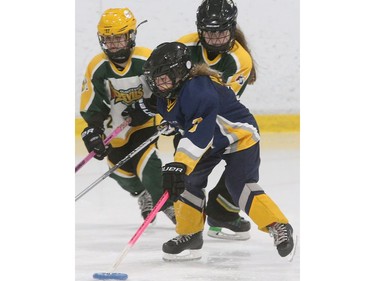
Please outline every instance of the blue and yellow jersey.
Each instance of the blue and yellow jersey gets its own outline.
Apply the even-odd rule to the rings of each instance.
[[[120,70],[110,61],[104,53],[97,54],[90,62],[87,67],[82,86],[80,105],[80,112],[82,117],[89,125],[96,126],[104,126],[107,136],[115,128],[123,122],[124,120],[121,114],[124,109],[145,96],[150,97],[151,92],[148,86],[141,78],[143,72],[142,67],[151,53],[150,49],[143,47],[135,47],[131,55],[124,68]],[[155,126],[154,120],[150,119],[146,124],[134,128],[128,127],[123,130],[111,143],[115,147],[121,146],[125,144],[129,138],[131,133],[139,129],[146,127]]]
[[[184,134],[177,147],[174,161],[183,163],[187,165],[187,174],[191,173],[205,152],[211,148],[213,153],[219,151],[223,151],[223,153],[231,153],[246,149],[258,142],[260,138],[257,124],[253,116],[246,107],[239,102],[233,92],[225,86],[219,84],[214,82],[207,76],[198,76],[185,81],[181,89],[178,98],[173,100],[158,98],[158,111],[164,119],[184,130]]]
[[[209,59],[206,49],[200,44],[198,33],[191,33],[180,38],[177,41],[185,44],[191,50],[193,63],[205,63],[210,66],[210,68],[217,70],[221,73],[224,83],[232,89],[239,98],[246,87],[253,65],[253,61],[251,56],[236,40],[234,45],[230,51],[226,53],[220,54],[212,60]]]

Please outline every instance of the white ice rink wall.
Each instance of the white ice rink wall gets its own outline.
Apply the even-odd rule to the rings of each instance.
[[[237,0],[236,3],[239,10],[238,17],[238,24],[244,32],[253,55],[257,71],[257,80],[255,84],[247,87],[241,98],[242,102],[262,121],[262,116],[266,116],[267,124],[271,121],[276,122],[276,126],[297,126],[299,130],[300,92],[299,74],[300,66],[300,27],[299,16],[300,4],[298,0]],[[102,12],[108,8],[119,7],[127,7],[131,9],[138,21],[149,20],[140,27],[137,36],[137,45],[155,48],[159,43],[176,40],[184,34],[196,31],[195,20],[196,10],[202,0],[130,0],[126,1],[112,0],[76,0],[75,25],[76,29],[75,110],[76,117],[79,125],[79,103],[81,83],[86,66],[92,57],[101,51],[96,34],[96,27]]]

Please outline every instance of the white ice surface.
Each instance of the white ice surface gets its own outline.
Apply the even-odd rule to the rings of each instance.
[[[216,239],[207,236],[207,226],[204,236],[203,258],[198,261],[172,263],[163,261],[161,248],[163,243],[176,235],[173,225],[163,213],[159,213],[155,224],[149,226],[129,252],[116,271],[125,273],[129,275],[129,280],[145,281],[188,280],[203,281],[230,280],[295,281],[300,280],[300,262],[299,246],[292,264],[279,257],[273,245],[273,240],[269,235],[258,230],[256,225],[252,222],[251,239],[246,241],[228,241]],[[142,223],[137,201],[124,191],[112,179],[107,178],[75,203],[76,231],[76,281],[84,281],[93,280],[92,274],[96,272],[109,271],[125,247]],[[299,142],[297,134],[267,134],[263,136],[260,182],[268,195],[274,200],[289,219],[296,233],[299,234],[300,225],[299,218],[300,211],[299,170]],[[106,164],[93,159],[76,174],[76,195],[107,171]],[[213,172],[209,180],[207,191],[215,185],[225,164],[221,163]],[[78,139],[76,164],[86,155]],[[165,149],[159,153],[163,161],[169,161],[171,156]]]

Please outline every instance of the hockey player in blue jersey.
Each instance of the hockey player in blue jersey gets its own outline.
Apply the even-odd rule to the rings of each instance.
[[[211,68],[221,73],[222,82],[233,90],[239,100],[247,86],[253,84],[256,80],[256,71],[250,49],[244,34],[237,24],[238,9],[235,3],[231,0],[204,0],[199,6],[196,13],[196,22],[197,30],[181,37],[177,41],[183,43],[190,49],[193,63],[205,63]],[[210,191],[207,197],[206,212],[209,229],[207,233],[210,237],[232,240],[246,240],[250,238],[250,232],[251,226],[249,221],[239,215],[240,209],[234,203],[225,186],[225,179],[223,174],[218,182]],[[178,143],[178,138],[182,136],[178,133],[174,139],[174,143]],[[223,228],[229,229],[230,231],[223,230]]]
[[[284,257],[293,255],[294,251],[293,229],[288,220],[279,208],[257,183],[259,179],[260,151],[259,144],[260,136],[256,121],[248,109],[237,100],[233,91],[220,83],[220,75],[205,64],[192,66],[190,50],[184,44],[177,42],[168,42],[159,45],[152,53],[143,67],[146,80],[152,91],[153,95],[157,96],[157,110],[167,122],[183,131],[183,136],[177,147],[173,162],[166,164],[163,168],[163,188],[169,192],[174,202],[177,223],[176,231],[179,235],[163,244],[164,259],[169,261],[197,259],[201,258],[201,251],[203,244],[202,232],[205,224],[205,194],[204,189],[207,184],[208,176],[217,164],[222,160],[226,161],[225,172],[225,184],[235,203],[250,217],[260,230],[269,233],[273,236],[275,245],[280,256]],[[179,255],[187,249],[188,255]]]

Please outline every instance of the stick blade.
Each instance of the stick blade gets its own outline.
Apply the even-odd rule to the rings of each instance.
[[[128,275],[124,273],[116,273],[98,272],[100,273],[95,273],[93,274],[93,278],[99,280],[126,280],[128,279]]]

